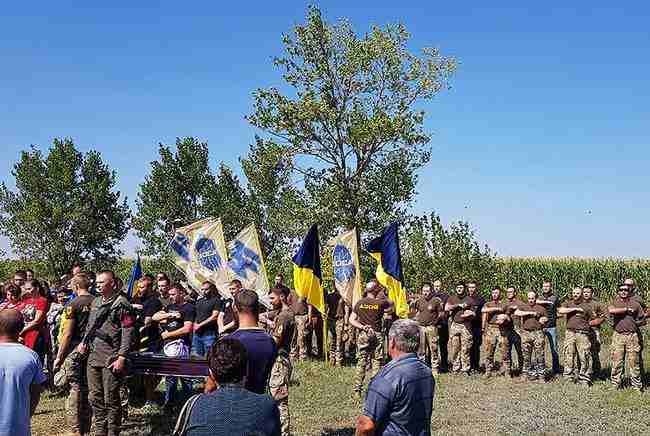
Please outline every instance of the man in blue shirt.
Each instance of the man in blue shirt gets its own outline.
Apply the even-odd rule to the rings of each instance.
[[[13,309],[6,309],[0,312],[0,361],[0,414],[0,435],[31,436],[31,418],[39,402],[43,384],[46,380],[38,355],[33,351],[18,343],[18,336],[24,325],[21,314]]]
[[[392,359],[377,375],[369,385],[363,413],[357,420],[356,434],[362,436],[382,435],[387,436],[409,435],[418,436],[430,435],[431,419],[435,381],[428,367],[418,359],[416,353],[419,346],[420,332],[418,324],[414,320],[404,319],[393,323],[389,333],[389,346],[388,351]]]
[[[246,349],[248,357],[248,371],[245,388],[259,394],[265,394],[272,368],[277,356],[277,347],[273,338],[258,326],[259,318],[259,296],[252,290],[242,289],[235,297],[233,304],[240,328],[226,337],[236,339],[242,343]]]

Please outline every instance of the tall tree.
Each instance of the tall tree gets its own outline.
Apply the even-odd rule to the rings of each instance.
[[[35,147],[21,153],[20,159],[14,166],[12,174],[15,178],[16,191],[12,191],[3,183],[0,189],[0,231],[10,239],[13,250],[22,257],[43,262],[49,274],[59,274],[67,271],[73,261],[91,262],[97,265],[112,261],[121,253],[118,247],[128,231],[127,224],[130,214],[126,198],[122,199],[119,191],[115,191],[116,173],[103,162],[99,153],[94,151],[83,154],[77,150],[72,139],[55,139],[46,157]]]
[[[455,60],[441,55],[435,48],[424,48],[419,57],[407,49],[409,35],[403,24],[375,27],[362,36],[357,35],[347,20],[332,24],[325,22],[318,7],[310,7],[305,24],[296,26],[291,34],[284,35],[285,56],[275,58],[274,65],[283,70],[283,78],[292,92],[284,93],[277,88],[256,89],[254,112],[247,117],[248,121],[268,135],[267,140],[281,148],[284,159],[290,162],[292,169],[302,175],[312,211],[326,234],[337,226],[356,227],[376,231],[403,213],[415,195],[418,170],[430,160],[429,135],[423,128],[424,112],[414,107],[418,102],[431,99],[448,85],[448,79],[455,69]]]

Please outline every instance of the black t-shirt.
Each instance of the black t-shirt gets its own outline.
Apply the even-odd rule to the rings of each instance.
[[[171,332],[182,328],[185,322],[194,322],[196,315],[196,309],[191,303],[184,303],[183,305],[171,304],[164,309],[166,313],[178,312],[181,316],[178,318],[169,319],[165,324],[161,323],[162,328],[167,332]],[[188,346],[189,342],[190,334],[168,340],[182,339]]]
[[[195,323],[200,323],[212,316],[214,311],[222,311],[222,302],[221,297],[215,296],[213,297],[199,299],[196,303],[196,314]],[[210,334],[216,335],[218,328],[216,320],[201,328],[197,333],[202,336]]]
[[[150,348],[156,344],[160,339],[160,333],[157,322],[152,321],[150,325],[143,330],[140,336],[141,344],[142,347]],[[159,298],[154,296],[150,296],[140,301],[143,307],[142,312],[142,323],[144,323],[144,319],[152,316],[163,309],[163,305]]]
[[[79,295],[70,302],[66,309],[66,316],[70,319],[74,319],[75,323],[71,340],[72,344],[77,344],[81,342],[85,333],[90,313],[91,304],[95,297],[91,295]]]

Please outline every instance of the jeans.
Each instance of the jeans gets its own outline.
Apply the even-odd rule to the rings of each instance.
[[[167,376],[165,379],[165,384],[166,388],[165,393],[165,403],[172,403],[175,401],[179,377],[171,376]],[[192,380],[188,378],[180,377],[181,389],[182,393],[181,402],[185,401],[191,396],[192,392]]]
[[[210,333],[204,335],[194,334],[192,340],[191,354],[194,356],[206,357],[210,349],[215,342],[216,338],[215,334]]]
[[[559,374],[560,372],[559,358],[558,349],[558,339],[556,326],[543,329],[545,335],[548,341],[551,353],[552,359],[552,367],[553,373]]]

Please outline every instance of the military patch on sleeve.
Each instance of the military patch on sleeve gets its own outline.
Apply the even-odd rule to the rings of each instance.
[[[135,323],[136,317],[132,314],[126,311],[124,311],[121,318],[121,326],[124,328],[128,328],[132,327]]]

